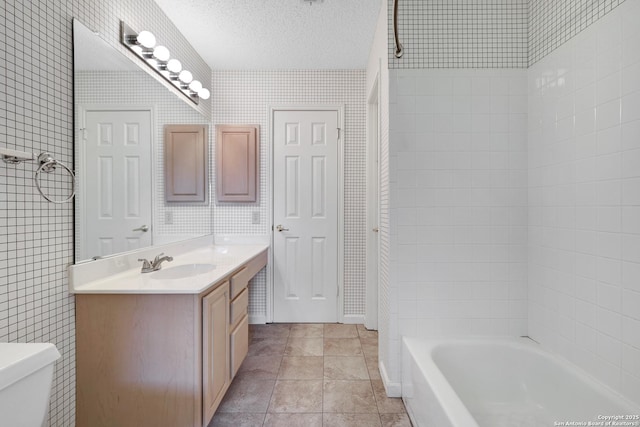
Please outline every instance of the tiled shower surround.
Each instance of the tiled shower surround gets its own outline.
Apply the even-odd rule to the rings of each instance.
[[[421,161],[401,153],[408,152],[415,156],[438,141],[431,130],[406,132],[402,130],[430,127],[429,117],[469,105],[455,103],[455,93],[440,99],[434,111],[424,96],[428,90],[445,91],[445,79],[467,76],[462,69],[438,74],[436,70],[396,70],[391,72],[390,204],[390,280],[380,285],[382,299],[388,300],[388,322],[380,324],[381,352],[381,372],[387,372],[387,390],[399,391],[399,336],[472,333],[514,335],[525,333],[573,362],[640,404],[640,257],[640,187],[638,174],[640,130],[640,11],[638,2],[606,1],[553,1],[533,0],[529,3],[529,70],[512,70],[526,77],[527,88],[517,89],[526,101],[508,114],[522,112],[528,116],[526,143],[518,154],[521,170],[480,198],[472,178],[471,193],[457,187],[467,181],[465,153],[454,138],[423,156]],[[491,278],[489,271],[441,266],[452,256],[457,262],[473,255],[485,257],[503,256],[517,276],[507,276],[506,289],[488,298],[504,299],[492,307],[485,302],[467,303],[478,296],[461,275],[473,270]],[[465,250],[447,251],[447,243],[457,244],[456,238],[474,239],[485,220],[492,228],[501,217],[508,229],[516,219],[515,234],[499,232],[500,224],[487,238],[493,245],[506,238],[527,249],[508,254],[489,250],[482,253]],[[501,199],[486,195],[502,186],[510,187],[507,200],[516,201],[511,216],[472,214],[467,235],[461,232],[465,225],[446,228],[457,221],[454,211],[467,203],[474,210],[478,201],[491,203]],[[482,79],[485,71],[493,78],[508,70],[467,70],[471,79]],[[424,62],[428,51],[407,51],[409,65]],[[471,138],[497,123],[488,117],[484,123],[478,122]],[[453,123],[442,116],[432,125],[450,128]],[[444,57],[442,63],[460,67],[455,56]],[[425,250],[412,251],[398,246],[422,244]],[[486,153],[473,153],[471,163],[485,159]],[[438,151],[462,151],[450,159]],[[426,28],[418,26],[413,36],[427,33]],[[463,8],[466,2],[446,2]],[[420,221],[429,232],[419,233]],[[452,166],[457,169],[448,175],[443,172]],[[451,9],[441,9],[443,20]],[[519,295],[511,302],[511,289]],[[413,231],[404,234],[403,224]],[[482,106],[471,101],[471,109]],[[442,280],[451,286],[437,286]],[[505,154],[497,152],[496,162]],[[453,126],[466,126],[454,120]],[[389,68],[403,68],[394,63]]]
[[[640,2],[627,1],[612,12],[531,67],[528,72],[529,90],[529,335],[546,347],[561,354],[605,383],[640,403],[640,24]]]
[[[529,0],[529,25],[528,38],[529,49],[528,62],[530,66],[545,56],[610,12],[626,0],[565,0],[561,1]]]
[[[390,74],[390,118],[391,264],[390,293],[396,297],[390,313],[397,321],[397,330],[389,332],[392,348],[399,349],[401,336],[486,335],[527,335],[526,276],[527,245],[526,70],[451,70],[392,70]],[[389,370],[388,375],[399,375],[399,370]]]
[[[529,0],[398,0],[398,33],[405,52],[403,58],[396,58],[393,31],[393,0],[388,0],[388,59],[390,68],[402,68],[526,68],[528,56],[527,41],[527,32]],[[546,0],[540,3],[555,3]],[[568,2],[563,0],[558,3]]]

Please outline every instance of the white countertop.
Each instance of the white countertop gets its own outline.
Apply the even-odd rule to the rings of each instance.
[[[269,248],[269,244],[212,244],[211,240],[196,239],[192,242],[162,246],[86,263],[74,265],[69,268],[70,278],[70,292],[78,294],[118,294],[122,293],[149,294],[198,294],[206,290],[213,284],[238,269],[256,256]],[[212,264],[216,267],[204,273],[184,278],[163,279],[153,277],[157,272],[141,273],[141,264],[136,258],[151,258],[161,252],[173,257],[173,261],[163,263],[160,272],[177,266],[195,264]],[[154,255],[145,255],[147,252]]]

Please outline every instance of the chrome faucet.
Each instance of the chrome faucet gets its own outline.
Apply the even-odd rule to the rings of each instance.
[[[143,262],[141,273],[147,273],[159,270],[161,267],[162,262],[166,261],[170,262],[173,261],[173,257],[169,256],[163,256],[164,254],[163,252],[155,257],[153,261],[150,261],[146,259],[138,259],[138,261]]]

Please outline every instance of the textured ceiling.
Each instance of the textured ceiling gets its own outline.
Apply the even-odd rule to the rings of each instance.
[[[253,69],[365,69],[373,37],[381,0],[323,0],[310,4],[301,0],[155,0],[212,69],[242,70]]]

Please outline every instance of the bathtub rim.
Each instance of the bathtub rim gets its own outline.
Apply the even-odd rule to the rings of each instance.
[[[640,406],[608,385],[600,381],[584,369],[557,353],[547,349],[536,341],[528,337],[463,336],[434,338],[421,338],[402,336],[402,361],[407,350],[411,353],[407,356],[416,361],[415,365],[427,382],[441,408],[454,426],[480,427],[471,413],[439,367],[432,356],[435,349],[443,345],[458,344],[496,344],[532,352],[539,356],[558,364],[563,368],[577,375],[591,387],[596,387],[620,401],[621,405],[633,413],[640,413]],[[401,377],[404,382],[404,366],[401,367],[403,371]],[[405,399],[403,383],[402,392],[403,401]]]

